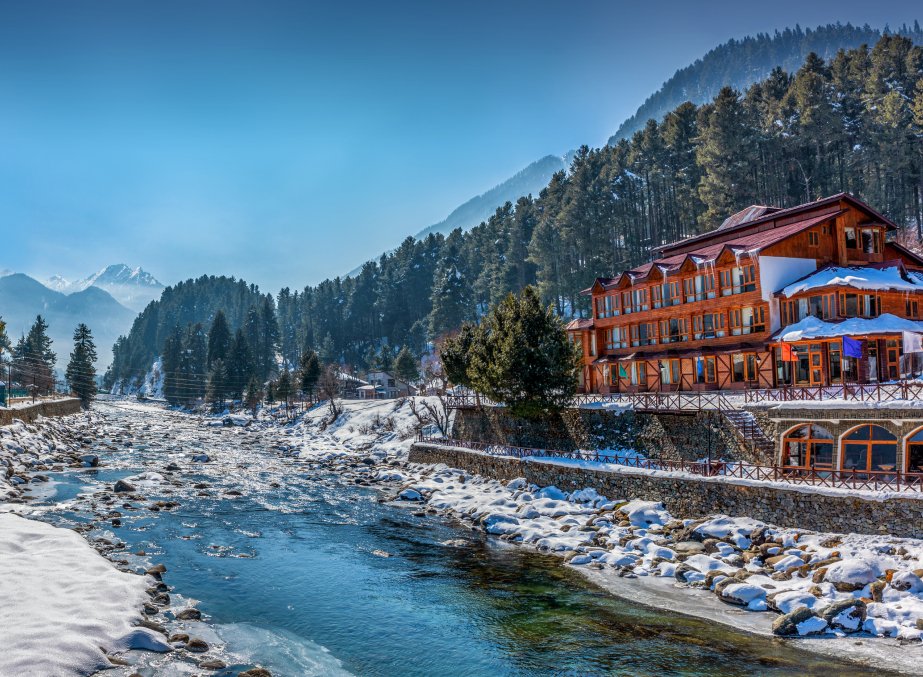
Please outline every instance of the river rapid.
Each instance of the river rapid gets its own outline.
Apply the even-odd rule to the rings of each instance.
[[[150,620],[171,635],[181,633],[202,639],[209,649],[193,653],[180,641],[170,653],[131,652],[124,657],[132,664],[105,673],[153,675],[230,674],[261,665],[276,675],[406,675],[689,674],[873,674],[794,648],[782,641],[740,633],[711,622],[652,609],[611,596],[553,558],[493,539],[451,520],[389,501],[398,487],[370,486],[341,469],[373,462],[358,456],[335,464],[292,452],[292,436],[278,425],[219,426],[212,420],[148,405],[113,401],[98,403],[90,414],[71,417],[75,433],[100,460],[100,467],[49,473],[50,482],[37,486],[25,512],[58,525],[77,528],[118,566],[139,570],[163,563],[170,602],[151,609]],[[196,606],[203,620],[176,620],[178,611]],[[134,492],[113,494],[118,479],[130,482]],[[296,442],[311,446],[310,436]]]

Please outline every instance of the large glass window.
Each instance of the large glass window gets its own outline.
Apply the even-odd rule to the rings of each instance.
[[[755,265],[751,265],[736,267],[727,270],[721,271],[721,295],[724,296],[754,291],[756,290],[755,273]]]
[[[913,473],[923,473],[923,430],[922,428],[908,438],[906,448],[907,459],[906,462],[906,472]]]
[[[860,230],[861,238],[862,251],[869,254],[874,254],[879,252],[879,240],[878,231],[875,229],[864,228]]]
[[[683,291],[686,303],[716,298],[714,276],[711,274],[701,274],[683,280]]]
[[[758,365],[755,353],[735,353],[731,355],[732,369],[732,381],[736,382],[755,381],[758,379]]]
[[[747,307],[730,311],[731,325],[731,331],[732,335],[743,335],[765,331],[765,310],[764,306],[758,306],[754,307]]]
[[[878,296],[874,294],[840,294],[840,314],[845,317],[863,317],[870,318],[877,317],[880,313],[880,308]]]
[[[695,382],[699,384],[712,383],[716,383],[716,362],[714,357],[708,356],[704,357],[694,357]]]
[[[847,227],[844,229],[845,237],[845,245],[847,249],[858,249],[858,241],[856,229],[853,227]]]
[[[846,470],[869,471],[894,471],[896,466],[896,454],[897,450],[896,437],[884,428],[873,424],[865,424],[853,430],[843,438],[842,447],[842,468]]]
[[[833,460],[833,435],[827,430],[821,426],[813,424],[807,424],[789,431],[783,438],[783,452],[782,465],[787,467],[806,468],[832,468]]]

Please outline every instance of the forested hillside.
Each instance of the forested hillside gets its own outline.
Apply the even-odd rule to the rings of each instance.
[[[840,49],[853,49],[865,44],[874,44],[882,35],[882,31],[867,26],[857,27],[848,23],[828,25],[804,29],[798,27],[731,40],[713,49],[700,59],[679,70],[656,92],[647,99],[633,116],[624,121],[609,140],[610,146],[642,129],[649,118],[658,120],[683,102],[705,103],[715,97],[722,87],[727,86],[744,89],[768,76],[774,68],[780,67],[789,71],[797,70],[811,52],[825,59],[832,59]],[[923,43],[923,30],[916,21],[912,27],[902,26],[893,34],[908,37],[917,44]]]
[[[914,233],[920,229],[923,180],[923,50],[904,37],[885,36],[876,45],[839,53],[828,62],[812,54],[793,75],[778,69],[743,93],[727,88],[702,107],[684,102],[658,122],[650,121],[630,139],[598,149],[580,148],[567,173],[558,171],[537,197],[519,198],[470,231],[406,239],[399,248],[364,266],[356,276],[326,281],[302,291],[283,290],[276,299],[281,355],[293,365],[306,345],[318,350],[323,361],[341,360],[357,366],[385,360],[404,344],[421,353],[426,343],[456,329],[463,320],[474,318],[509,292],[536,283],[543,298],[565,316],[586,312],[587,300],[578,293],[597,276],[611,274],[649,259],[652,248],[718,226],[725,217],[750,204],[790,206],[842,191],[854,193]],[[212,299],[197,304],[191,297],[176,314],[149,309],[137,320],[131,335],[117,346],[116,365],[131,365],[124,373],[149,365],[151,356],[174,325],[203,322],[223,303]],[[232,311],[225,309],[235,327],[251,300],[244,300]]]

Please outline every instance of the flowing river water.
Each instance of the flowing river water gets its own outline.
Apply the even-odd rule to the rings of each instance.
[[[99,455],[102,467],[56,473],[33,502],[43,518],[63,526],[96,525],[88,535],[125,543],[109,556],[135,567],[163,562],[174,603],[196,602],[208,621],[195,629],[229,667],[210,673],[225,676],[258,664],[277,675],[383,675],[808,674],[872,674],[794,648],[784,642],[737,632],[715,623],[649,609],[603,592],[553,558],[494,540],[446,519],[419,514],[385,501],[383,493],[279,452],[270,430],[206,427],[201,419],[153,407],[101,402],[94,412],[89,448]],[[164,655],[134,653],[134,665],[107,674],[179,675],[204,673],[195,663],[202,658],[179,651]],[[177,508],[153,512],[146,502],[113,505],[97,501],[93,494],[144,471],[159,473],[135,484],[147,500],[177,501]],[[210,463],[190,463],[195,453],[208,453]],[[111,510],[119,510],[121,526],[112,526]],[[163,471],[173,461],[182,467],[178,472]]]

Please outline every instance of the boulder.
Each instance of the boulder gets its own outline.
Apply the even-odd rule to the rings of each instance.
[[[201,620],[201,613],[198,609],[192,608],[188,608],[180,611],[176,613],[175,618],[178,620]]]
[[[123,480],[117,480],[112,489],[117,493],[128,493],[133,492],[137,489],[133,485]]]
[[[693,540],[687,540],[672,544],[672,548],[678,555],[687,556],[697,554],[704,554],[706,550],[705,545],[701,542]]]
[[[835,601],[821,611],[821,617],[832,627],[839,628],[848,631],[856,631],[860,629],[866,618],[866,603],[860,599],[844,599]]]
[[[862,589],[867,585],[876,581],[879,573],[874,563],[864,559],[848,559],[833,563],[827,569],[824,580],[832,584],[838,592],[851,592]]]
[[[202,653],[208,651],[209,645],[205,641],[200,638],[196,637],[190,637],[187,643],[185,648],[191,652]]]
[[[890,584],[895,590],[916,593],[923,591],[923,580],[915,573],[908,571],[902,571],[894,574],[891,579]]]
[[[806,607],[799,607],[787,614],[782,615],[775,619],[772,625],[772,630],[774,634],[781,636],[790,636],[799,635],[798,626],[806,621],[816,617],[813,611]]]

